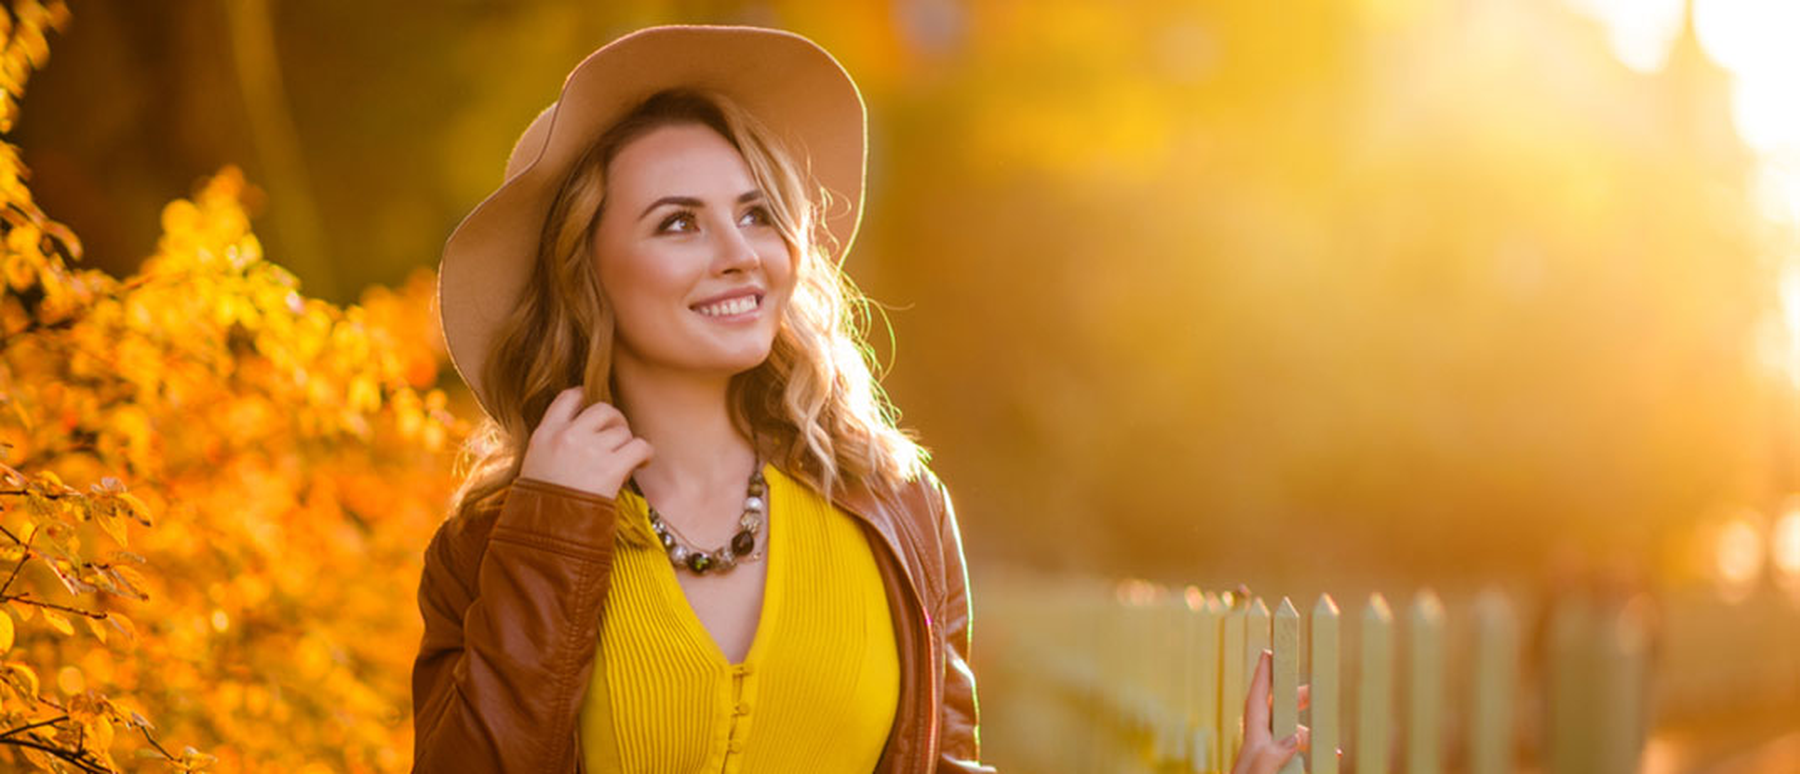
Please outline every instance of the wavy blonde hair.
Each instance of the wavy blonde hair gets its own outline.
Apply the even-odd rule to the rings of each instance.
[[[872,304],[829,257],[835,245],[821,222],[831,195],[801,170],[794,157],[752,115],[721,94],[698,89],[672,89],[651,96],[596,139],[565,177],[548,211],[528,281],[516,307],[495,336],[481,376],[490,413],[470,435],[457,466],[464,480],[454,497],[452,511],[459,515],[492,502],[519,473],[528,439],[557,393],[576,384],[584,387],[586,402],[612,401],[613,314],[604,299],[590,251],[605,202],[605,174],[611,161],[625,145],[659,127],[697,123],[715,130],[740,152],[769,205],[775,224],[795,259],[795,287],[766,361],[731,379],[726,400],[734,425],[747,436],[760,439],[763,456],[829,498],[836,488],[860,484],[889,495],[921,472],[929,454],[897,425],[898,413],[874,378],[874,354],[864,341]]]

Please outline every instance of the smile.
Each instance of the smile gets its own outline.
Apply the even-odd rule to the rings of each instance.
[[[693,307],[693,309],[703,315],[711,317],[731,317],[754,311],[760,307],[761,295],[745,295],[714,303]]]

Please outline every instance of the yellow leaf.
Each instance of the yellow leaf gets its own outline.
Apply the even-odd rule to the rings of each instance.
[[[106,631],[100,620],[90,617],[84,617],[84,620],[92,634],[99,640],[104,643],[106,639]],[[1,653],[5,649],[0,649]]]
[[[31,621],[37,612],[36,606],[15,599],[10,601],[10,605],[16,614],[17,613],[22,621]]]
[[[111,747],[114,736],[114,729],[110,720],[104,716],[97,716],[87,724],[88,731],[93,740],[93,748],[104,751]]]
[[[129,640],[135,640],[136,636],[135,631],[135,627],[131,620],[122,614],[116,613],[107,613],[107,621],[121,632],[126,635]]]
[[[40,682],[34,670],[28,665],[21,662],[9,662],[5,665],[11,672],[26,683],[25,696],[36,697],[39,692]]]
[[[104,532],[114,539],[121,546],[128,546],[127,532],[123,523],[108,510],[98,509],[94,511],[95,519]]]
[[[51,627],[66,636],[73,634],[73,628],[65,616],[56,611],[44,608],[41,612],[44,619]]]
[[[152,523],[149,508],[133,494],[126,492],[118,495],[119,499],[130,505],[131,515],[140,523],[149,527]]]
[[[0,655],[11,649],[14,639],[14,625],[11,616],[0,610]]]

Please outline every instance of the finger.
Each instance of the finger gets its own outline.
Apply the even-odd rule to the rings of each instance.
[[[570,428],[599,432],[614,426],[627,426],[623,414],[614,405],[601,401],[590,405],[583,409],[570,423]]]
[[[560,427],[567,424],[576,414],[582,394],[583,388],[578,385],[559,392],[546,409],[539,425],[548,425],[552,427]]]
[[[1251,738],[1266,739],[1270,736],[1270,678],[1272,653],[1265,649],[1260,654],[1250,687],[1250,692],[1246,699],[1245,716],[1245,725],[1246,745]]]
[[[1277,741],[1269,741],[1262,744],[1256,751],[1253,760],[1246,770],[1252,774],[1277,774],[1301,749],[1302,740],[1300,733],[1296,732]]]
[[[594,434],[592,440],[593,448],[606,451],[610,454],[617,454],[635,438],[623,425],[612,425]]]
[[[654,449],[648,442],[641,438],[633,438],[619,448],[617,452],[623,460],[629,464],[628,470],[634,471],[654,457]]]
[[[1309,726],[1303,724],[1298,726],[1296,731],[1293,736],[1297,738],[1297,742],[1299,750],[1310,750],[1310,730]]]

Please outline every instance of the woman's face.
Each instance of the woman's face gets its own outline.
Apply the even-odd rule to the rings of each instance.
[[[594,245],[599,281],[615,316],[615,365],[728,375],[747,371],[767,359],[794,282],[794,260],[771,216],[771,209],[739,153],[718,133],[703,125],[683,124],[657,128],[624,145],[613,157],[606,175],[607,191]]]

